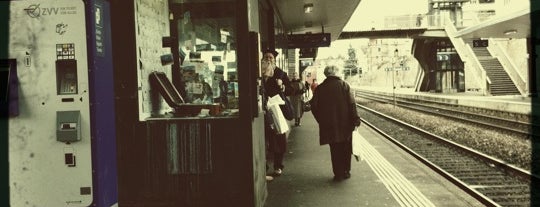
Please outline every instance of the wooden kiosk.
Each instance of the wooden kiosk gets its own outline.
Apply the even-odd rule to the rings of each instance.
[[[262,206],[266,197],[264,131],[263,119],[257,85],[259,54],[257,34],[248,32],[248,2],[240,0],[212,1],[185,1],[135,1],[134,5],[116,2],[111,4],[115,74],[115,87],[117,115],[119,206]]]

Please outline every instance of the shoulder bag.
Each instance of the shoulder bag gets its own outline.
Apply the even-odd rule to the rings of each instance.
[[[294,119],[294,110],[289,100],[286,96],[284,92],[280,90],[279,94],[285,103],[284,105],[279,105],[283,114],[285,118],[285,119],[289,120],[289,121]],[[285,73],[281,73],[281,78],[283,81],[283,74]],[[283,86],[286,87],[288,86]]]

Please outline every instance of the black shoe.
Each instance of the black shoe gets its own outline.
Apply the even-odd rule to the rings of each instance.
[[[333,179],[335,181],[341,181],[347,179],[349,179],[351,176],[352,175],[348,172],[343,173],[345,174],[339,175],[335,175]]]
[[[336,182],[344,180],[346,178],[342,175],[336,175],[333,177],[333,181],[337,181]]]
[[[344,175],[344,179],[349,179],[351,176],[350,172],[346,172]]]

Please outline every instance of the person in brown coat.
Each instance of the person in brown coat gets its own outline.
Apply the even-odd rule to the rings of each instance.
[[[342,80],[336,75],[339,69],[335,66],[327,66],[324,70],[326,78],[317,88],[314,93],[311,103],[311,109],[314,116],[319,125],[320,145],[325,145],[329,143],[330,147],[332,166],[335,181],[339,181],[350,177],[352,146],[352,133],[356,127],[360,125],[360,118],[357,113],[354,97],[351,92],[349,84]]]

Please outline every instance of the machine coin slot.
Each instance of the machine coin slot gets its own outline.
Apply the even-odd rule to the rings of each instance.
[[[58,95],[62,95],[77,94],[78,90],[77,69],[77,64],[76,60],[72,59],[63,59],[59,60],[56,60],[56,64],[57,92]]]
[[[65,153],[65,164],[69,167],[75,167],[76,165],[76,159],[73,153]]]
[[[74,102],[74,98],[62,98],[61,101],[64,102]]]
[[[81,120],[80,115],[80,111],[57,111],[57,141],[69,143],[79,141],[81,140],[81,133],[80,124]]]

